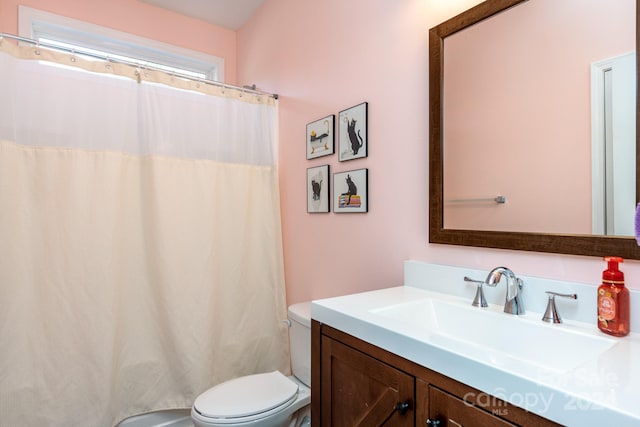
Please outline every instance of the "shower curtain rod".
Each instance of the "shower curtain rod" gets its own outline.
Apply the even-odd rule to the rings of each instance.
[[[155,71],[167,72],[159,68],[147,65],[143,66],[139,63],[113,58],[108,56],[85,52],[77,52],[73,49],[59,46],[24,37],[6,33],[0,32],[0,42],[5,38],[38,46],[79,55],[86,56],[109,62],[133,66]],[[185,79],[220,87],[238,90],[248,93],[259,95],[266,95],[278,100],[278,94],[267,93],[257,90],[255,84],[250,86],[238,86],[207,79],[199,79],[180,73],[171,73],[171,75]]]

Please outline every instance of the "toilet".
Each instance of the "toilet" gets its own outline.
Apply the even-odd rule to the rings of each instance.
[[[196,427],[306,427],[310,426],[310,406],[311,394],[310,390],[311,334],[311,302],[291,305],[288,310],[291,359],[293,376],[286,376],[278,371],[251,375],[237,378],[219,384],[206,391],[196,398],[191,411],[191,417]]]

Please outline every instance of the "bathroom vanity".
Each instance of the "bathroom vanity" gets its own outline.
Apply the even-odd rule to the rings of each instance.
[[[405,286],[316,301],[312,302],[312,423],[318,426],[363,426],[382,425],[405,426],[541,426],[640,425],[640,409],[636,404],[640,391],[640,370],[631,361],[640,360],[640,338],[634,333],[620,340],[598,332],[595,322],[581,321],[595,306],[595,287],[533,278],[523,278],[528,313],[516,316],[502,312],[505,287],[485,289],[489,308],[471,307],[476,288],[463,280],[464,275],[479,277],[486,272],[409,261],[405,265]],[[578,301],[557,302],[565,321],[561,325],[542,322],[547,290],[578,293]],[[632,308],[638,301],[638,291],[632,297]]]
[[[435,425],[446,426],[556,426],[560,425],[468,386],[331,327],[314,321],[312,329],[313,354],[317,356],[313,364],[319,366],[311,384],[318,384],[319,399],[313,398],[313,425],[334,426],[374,426],[387,425],[394,426]]]

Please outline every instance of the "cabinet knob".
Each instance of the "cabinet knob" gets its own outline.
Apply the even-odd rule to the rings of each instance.
[[[411,410],[411,403],[407,401],[407,402],[396,403],[395,409],[396,410],[402,415],[406,414],[406,413],[410,408]]]
[[[441,425],[441,421],[436,419],[436,420],[427,419],[426,424],[427,426],[432,427],[437,427]]]

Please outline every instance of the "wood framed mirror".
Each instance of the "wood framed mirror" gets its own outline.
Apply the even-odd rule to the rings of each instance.
[[[470,83],[483,74],[467,62],[457,68],[468,71],[466,76],[457,80],[445,73],[453,68],[448,61],[456,55],[446,49],[453,45],[454,38],[493,20],[503,20],[510,32],[506,36],[493,34],[498,39],[516,39],[513,28],[523,28],[523,32],[530,31],[522,24],[513,22],[515,14],[521,15],[541,2],[569,7],[572,0],[488,0],[429,30],[430,162],[429,242],[433,243],[591,256],[617,255],[629,259],[640,259],[640,247],[628,229],[621,234],[607,233],[599,234],[591,207],[597,197],[591,192],[592,158],[596,157],[591,139],[594,132],[592,86],[582,84],[583,98],[587,98],[592,108],[582,108],[583,124],[580,132],[571,132],[562,140],[587,145],[589,151],[578,156],[589,162],[589,169],[580,173],[571,169],[580,162],[573,156],[556,155],[557,149],[541,149],[539,142],[552,138],[546,136],[527,143],[526,137],[532,133],[531,129],[519,128],[520,135],[511,139],[543,151],[540,156],[552,162],[544,165],[530,166],[537,153],[526,152],[523,160],[503,152],[491,153],[487,160],[480,159],[475,153],[490,152],[487,143],[478,136],[483,123],[487,122],[492,133],[507,126],[535,122],[538,129],[551,129],[550,124],[530,112],[513,119],[498,113],[499,122],[492,122],[485,110],[492,110],[501,98],[491,99],[479,107],[484,116],[471,118],[455,116],[449,112],[452,105],[470,104],[472,100],[485,99],[466,86],[461,96],[447,98],[450,92],[444,93],[456,82]],[[629,137],[631,171],[626,180],[629,185],[625,224],[633,229],[633,224],[627,224],[633,215],[628,206],[640,200],[639,135],[640,126],[637,89],[638,65],[635,49],[638,44],[638,0],[629,0],[634,10],[630,18],[634,84],[636,88],[631,94],[632,133]],[[474,220],[484,216],[494,218],[512,209],[517,219],[530,213],[532,225],[518,226],[496,224],[481,226],[460,224],[444,214],[448,204],[461,201],[469,209]],[[501,195],[502,188],[476,194],[471,188],[471,181],[483,181],[490,171],[497,171],[497,176],[503,175],[499,185],[505,187],[518,176],[524,182],[539,184],[534,189],[512,190],[502,205],[494,203],[495,197]],[[520,88],[530,88],[529,82],[538,77],[527,77],[502,65],[498,71],[505,69],[520,78],[519,99],[527,92],[545,101],[547,106],[565,101],[567,96],[535,89],[521,92]],[[541,200],[536,192],[543,186],[544,177],[559,169],[566,169],[570,177],[551,179],[560,189],[559,199]],[[489,53],[473,48],[472,53],[458,56],[477,56],[475,64],[498,63],[492,56],[497,49],[495,43],[484,43],[484,48],[490,47]],[[453,177],[446,171],[455,150],[470,159],[471,165],[463,166]],[[467,136],[460,140],[475,143],[476,148],[445,148],[445,142],[457,132]],[[578,32],[566,29],[569,19],[562,20],[562,13],[570,13],[573,19],[583,11],[574,9],[553,12],[564,32],[578,39]],[[549,22],[538,15],[530,19],[539,27],[533,38],[543,39],[551,31],[544,26]],[[452,196],[444,191],[452,181],[462,181],[460,188],[469,189],[469,194]],[[537,48],[520,47],[515,56],[519,64],[531,57]],[[568,184],[579,183],[584,187],[584,179],[589,179],[588,194],[581,195]],[[568,223],[557,230],[552,227],[561,222],[550,214],[563,214]],[[536,228],[543,215],[550,217],[551,228]],[[535,64],[542,64],[549,69],[563,70],[568,67],[557,67],[534,57]],[[588,79],[593,60],[580,65]],[[579,214],[570,212],[584,199],[589,207],[580,209]],[[573,225],[589,221],[586,231],[574,230]],[[519,211],[515,209],[519,200],[533,203]],[[541,51],[550,50],[549,46],[561,45],[560,41],[553,39]],[[472,169],[471,178],[462,176],[467,169]],[[576,49],[567,49],[567,60]],[[520,106],[506,106],[512,110],[521,110]],[[497,139],[497,132],[484,137]],[[609,0],[602,0],[609,8],[613,3]],[[464,127],[471,127],[468,133],[460,132]],[[490,95],[498,92],[492,85]],[[497,74],[495,68],[485,74]],[[481,39],[474,34],[467,39]],[[541,206],[543,214],[534,213]],[[590,26],[593,33],[601,29]],[[556,76],[561,85],[563,76]],[[547,111],[547,107],[535,111]],[[461,212],[459,203],[455,208]],[[533,175],[537,171],[543,175]]]

